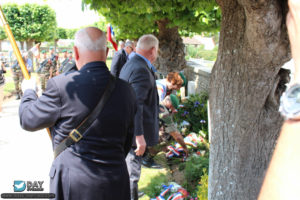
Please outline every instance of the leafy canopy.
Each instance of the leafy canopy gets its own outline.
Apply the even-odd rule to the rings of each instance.
[[[52,8],[47,5],[29,4],[28,3],[23,5],[11,4],[7,4],[3,5],[3,11],[5,15],[13,33],[16,40],[20,41],[24,41],[33,40],[38,42],[45,41],[50,41],[54,39],[57,24],[56,21],[56,13]]]
[[[143,34],[148,33],[158,33],[158,27],[156,22],[167,18],[169,22],[168,28],[177,27],[182,35],[188,35],[191,33],[196,33],[217,31],[220,26],[221,13],[214,0],[137,0],[128,0],[124,1],[118,0],[82,0],[84,5],[89,6],[93,9],[97,10],[101,15],[105,16],[107,21],[111,23],[115,29],[116,36],[120,38],[137,38]]]
[[[6,39],[7,37],[7,36],[3,27],[0,27],[0,41]]]

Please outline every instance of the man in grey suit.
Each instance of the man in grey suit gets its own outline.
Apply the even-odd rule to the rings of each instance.
[[[151,64],[156,60],[159,43],[157,38],[152,35],[144,35],[138,40],[136,51],[136,55],[128,61],[123,67],[120,73],[120,78],[130,83],[136,94],[137,104],[137,111],[135,115],[135,119],[134,138],[132,147],[126,159],[130,177],[131,199],[138,200],[138,183],[141,171],[141,157],[144,153],[147,146],[153,146],[157,144],[158,140],[158,108],[159,104],[155,78],[153,70],[154,66]]]
[[[111,74],[115,76],[115,77],[119,77],[120,72],[122,68],[128,59],[128,56],[132,53],[134,49],[133,42],[129,41],[128,40],[125,44],[125,47],[116,52],[115,53],[112,60],[111,67]]]
[[[131,147],[132,142],[136,107],[135,93],[128,83],[118,78],[115,83],[115,87],[104,106],[101,112],[85,132],[81,140],[67,148],[58,155],[53,162],[50,172],[50,192],[55,193],[56,199],[81,200],[130,200],[130,193],[129,176],[125,159]],[[92,27],[88,27],[77,32],[75,36],[75,44],[74,48],[76,65],[79,70],[59,75],[49,80],[45,91],[42,96],[38,98],[35,91],[35,83],[31,80],[23,81],[23,86],[24,94],[20,105],[19,112],[21,126],[26,130],[33,131],[49,127],[51,132],[53,148],[54,150],[65,138],[69,137],[69,133],[75,128],[92,112],[102,96],[107,85],[111,75],[105,63],[106,59],[106,40],[105,33],[97,28]]]

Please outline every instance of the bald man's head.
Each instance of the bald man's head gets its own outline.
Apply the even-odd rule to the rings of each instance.
[[[106,36],[104,32],[99,29],[95,27],[89,27],[79,30],[75,35],[74,48],[75,58],[76,64],[78,68],[79,69],[86,64],[90,62],[99,61],[106,61]]]
[[[84,50],[93,51],[106,50],[106,34],[99,29],[94,27],[89,27],[79,30],[75,35],[75,46],[76,46],[81,50],[86,51]]]

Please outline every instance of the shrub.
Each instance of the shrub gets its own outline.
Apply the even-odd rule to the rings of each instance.
[[[198,182],[203,174],[204,174],[203,169],[208,169],[209,165],[209,161],[208,157],[205,157],[193,155],[194,156],[190,156],[185,163],[184,169],[185,179],[184,187],[190,192],[194,190],[197,184],[197,180]]]
[[[162,189],[162,185],[167,184],[168,180],[166,175],[162,173],[160,173],[156,176],[151,178],[151,182],[147,185],[147,187],[142,190],[147,194],[147,195],[151,197],[155,197],[159,195],[161,193]]]
[[[206,169],[203,169],[203,175],[201,176],[200,185],[198,186],[197,195],[198,199],[203,200],[207,200],[208,198],[208,174]]]
[[[208,139],[208,121],[207,106],[208,94],[205,92],[201,93],[203,94],[197,95],[191,95],[183,104],[182,102],[183,107],[179,107],[178,110],[178,114],[177,112],[174,116],[174,121],[178,124],[180,125],[184,120],[190,123],[190,127],[189,125],[187,132],[193,132],[198,133],[202,130],[205,134],[205,138]]]
[[[206,50],[204,49],[204,45],[201,45],[197,47],[190,45],[188,46],[187,47],[187,51],[186,55],[192,58],[201,58],[205,60],[215,61],[217,57],[218,48],[217,46],[212,50]]]

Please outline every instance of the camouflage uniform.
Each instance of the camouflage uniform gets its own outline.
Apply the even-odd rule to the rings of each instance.
[[[15,88],[15,92],[17,96],[17,99],[19,99],[22,94],[21,87],[21,83],[23,79],[23,75],[20,67],[18,63],[18,61],[14,61],[16,62],[12,65],[13,77]]]
[[[51,59],[51,66],[52,72],[51,77],[52,77],[56,76],[57,68],[57,55],[53,54],[50,59]]]
[[[176,132],[177,130],[176,126],[173,121],[172,117],[172,113],[170,113],[168,109],[164,106],[161,103],[159,106],[160,111],[159,109],[159,119],[163,121],[163,125],[165,126],[165,130],[167,133]]]
[[[60,75],[62,72],[63,74],[64,68],[68,63],[69,61],[69,58],[65,58],[61,63],[59,70]]]
[[[51,59],[50,61],[47,57],[47,59],[44,59],[43,62],[40,63],[40,66],[41,70],[37,72],[41,74],[39,76],[40,78],[40,82],[42,91],[45,91],[47,81],[49,80],[50,76],[50,70],[52,66]]]

